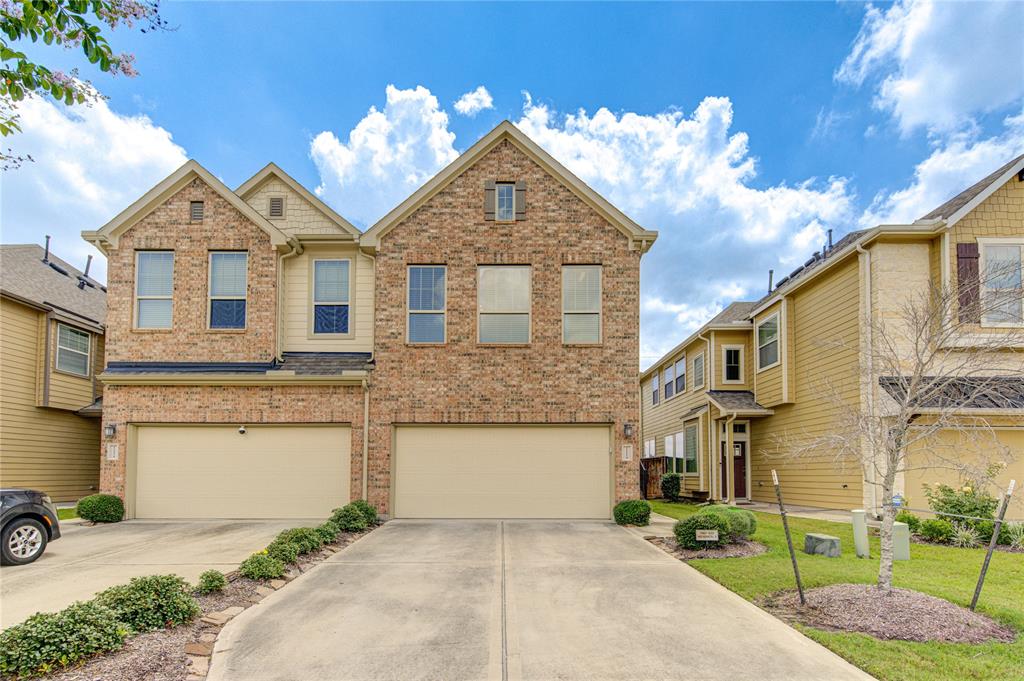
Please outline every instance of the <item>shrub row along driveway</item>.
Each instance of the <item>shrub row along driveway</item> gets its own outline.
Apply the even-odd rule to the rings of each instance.
[[[863,673],[809,639],[631,533],[609,523],[549,521],[394,521],[370,534],[241,615],[224,629],[216,647],[209,681],[296,679],[577,679],[698,678],[761,679],[868,679]]]
[[[283,529],[305,524],[296,520],[266,521],[223,521],[132,521],[89,527],[73,523],[62,524],[62,537],[48,546],[45,553],[34,563],[24,566],[7,566],[0,569],[0,624],[5,628],[22,621],[33,613],[60,610],[75,601],[90,599],[95,593],[111,586],[124,583],[137,576],[175,573],[195,584],[200,573],[208,569],[231,571],[251,553],[264,547]]]

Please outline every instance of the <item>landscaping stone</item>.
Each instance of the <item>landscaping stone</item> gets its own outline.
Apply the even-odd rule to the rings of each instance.
[[[215,642],[217,638],[217,633],[213,632],[206,632],[201,634],[199,638],[199,642],[210,643]]]
[[[243,612],[245,608],[238,606],[233,606],[221,611],[221,614],[225,616],[229,619],[234,617]]]
[[[224,616],[220,611],[201,617],[201,622],[214,625],[220,627],[227,623],[232,618]]]
[[[269,582],[269,586],[274,589],[279,589],[287,583],[281,579],[274,579]]]
[[[838,537],[828,535],[813,533],[808,533],[805,537],[805,541],[804,552],[812,555],[822,555],[835,558],[841,556],[840,541]]]
[[[213,650],[213,646],[212,642],[194,642],[185,645],[184,651],[187,655],[202,656],[208,657],[212,655]]]
[[[205,677],[209,669],[209,657],[195,656],[190,655],[188,658],[190,665],[189,673],[199,675]]]
[[[275,590],[269,587],[259,586],[256,589],[257,594],[262,598],[273,594]]]

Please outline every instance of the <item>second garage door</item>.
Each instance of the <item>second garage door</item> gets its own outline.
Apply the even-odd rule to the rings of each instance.
[[[611,460],[609,448],[609,427],[605,426],[405,426],[396,428],[394,497],[396,518],[609,518],[611,505]]]
[[[140,518],[327,518],[332,509],[349,502],[351,436],[349,426],[326,425],[268,426],[247,426],[245,434],[239,434],[239,425],[178,426],[137,426],[135,464],[135,517]]]

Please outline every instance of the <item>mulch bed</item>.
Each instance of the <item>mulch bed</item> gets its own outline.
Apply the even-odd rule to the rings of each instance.
[[[769,550],[767,546],[756,541],[742,540],[728,544],[721,548],[692,550],[681,548],[674,538],[660,537],[647,537],[648,541],[680,560],[710,559],[748,557],[764,554]]]
[[[951,544],[931,541],[920,536],[912,534],[910,540],[912,543],[936,546],[940,546],[948,548],[964,548],[962,547],[956,547]],[[1018,548],[1003,544],[997,544],[993,551],[1020,554],[1024,554],[1024,547]],[[978,550],[987,551],[988,547],[988,542],[983,542],[978,546],[965,549],[968,550]]]
[[[759,605],[783,620],[826,630],[865,633],[882,640],[933,641],[956,643],[1011,642],[1015,640],[1015,631],[987,617],[945,600],[919,592],[895,587],[889,594],[872,585],[859,584],[839,584],[810,589],[805,592],[808,605],[800,606],[797,592],[786,591],[763,598]]]

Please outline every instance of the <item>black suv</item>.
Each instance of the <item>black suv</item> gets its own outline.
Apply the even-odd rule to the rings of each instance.
[[[59,523],[56,510],[49,496],[42,492],[32,490],[4,488],[0,490],[0,547],[0,565],[24,565],[32,562],[42,555],[49,541],[55,540],[60,537]]]

